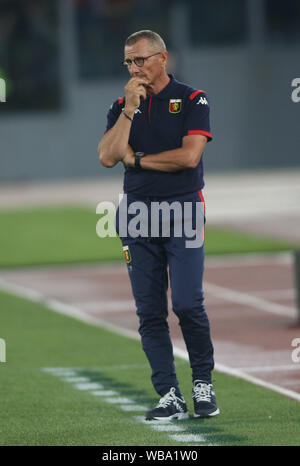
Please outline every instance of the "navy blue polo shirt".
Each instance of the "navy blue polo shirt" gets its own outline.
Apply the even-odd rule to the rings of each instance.
[[[141,103],[134,115],[129,137],[129,144],[135,152],[140,151],[146,154],[154,154],[179,148],[182,144],[182,138],[187,135],[194,134],[201,134],[206,136],[209,142],[212,138],[209,119],[209,104],[207,95],[204,91],[195,89],[177,80],[170,74],[170,81],[164,89],[157,94],[141,99]],[[203,174],[203,155],[198,165],[195,169],[186,169],[169,173],[160,171],[129,168],[125,168],[124,185],[124,193],[130,193],[137,196],[169,197],[175,195],[193,192],[202,189],[204,185]],[[107,131],[115,124],[125,104],[125,97],[120,97],[111,107],[107,116]]]

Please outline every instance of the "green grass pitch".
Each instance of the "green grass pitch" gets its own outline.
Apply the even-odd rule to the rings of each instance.
[[[75,385],[42,370],[46,368],[75,368],[77,375],[102,384],[105,389],[117,391],[122,397],[128,397],[137,404],[150,408],[157,402],[158,398],[151,385],[149,367],[139,342],[56,313],[38,304],[0,292],[0,337],[6,341],[7,362],[0,364],[1,404],[0,445],[67,445],[152,446],[185,445],[181,441],[173,439],[169,433],[156,431],[134,418],[145,413],[123,411],[119,405],[106,403],[104,399],[93,395],[90,390],[78,390]],[[90,209],[74,206],[4,210],[0,211],[0,267],[9,267],[123,260],[119,238],[99,239],[96,234],[96,224],[99,217]],[[221,413],[216,419],[199,420],[191,418],[176,424],[184,428],[184,433],[193,436],[205,436],[204,444],[223,445],[299,445],[300,431],[300,404],[283,396],[253,385],[245,381],[215,372],[214,382]],[[206,254],[252,252],[268,252],[292,250],[295,245],[279,241],[215,229],[208,226],[206,230]],[[192,416],[191,384],[191,372],[187,362],[177,359],[177,371],[182,391]]]
[[[140,342],[124,337],[53,312],[37,304],[0,292],[1,311],[0,316],[1,337],[5,339],[7,347],[7,363],[0,363],[1,383],[1,412],[0,445],[139,445],[160,446],[185,444],[171,438],[168,433],[155,431],[148,426],[137,422],[134,417],[143,413],[123,412],[118,405],[106,403],[101,397],[93,396],[90,391],[79,390],[72,384],[41,369],[46,368],[77,368],[80,376],[88,376],[91,381],[101,383],[106,390],[115,390],[123,397],[128,397],[138,404],[151,408],[159,400],[150,383],[150,372]],[[221,413],[217,418],[201,420],[192,418],[174,423],[184,428],[185,434],[205,436],[206,442],[215,445],[299,445],[300,404],[282,396],[239,379],[215,372],[214,382]],[[191,372],[187,362],[176,359],[178,378],[191,415],[193,414],[191,395]]]
[[[95,211],[83,207],[47,207],[6,210],[0,211],[0,267],[22,266],[79,262],[89,262],[122,260],[123,256],[119,238],[99,238],[96,233],[96,224],[100,217]],[[257,236],[253,236],[237,232],[225,231],[208,226],[206,229],[205,242],[206,255],[216,254],[287,251],[296,248],[296,245],[282,241]]]

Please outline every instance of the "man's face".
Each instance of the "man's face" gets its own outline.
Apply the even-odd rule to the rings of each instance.
[[[131,77],[139,77],[147,80],[150,86],[155,82],[157,78],[163,74],[165,70],[165,65],[167,58],[167,52],[165,51],[146,59],[142,67],[137,66],[134,62],[127,68]],[[131,46],[125,46],[124,55],[124,60],[130,59],[132,60],[138,57],[147,57],[156,53],[160,51],[154,48],[148,41],[147,39],[142,39]]]

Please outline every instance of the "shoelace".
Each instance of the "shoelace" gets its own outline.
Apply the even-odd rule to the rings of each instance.
[[[193,390],[194,392],[194,396],[197,402],[204,401],[212,402],[211,401],[211,386],[210,384],[202,383],[196,383]]]
[[[157,407],[158,408],[160,407],[165,408],[169,405],[174,402],[177,408],[181,410],[182,410],[182,408],[178,402],[175,393],[175,387],[172,387],[170,391],[167,393],[160,399],[158,404]]]

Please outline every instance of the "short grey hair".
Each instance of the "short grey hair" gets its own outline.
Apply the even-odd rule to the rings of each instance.
[[[136,32],[132,34],[126,39],[125,46],[131,46],[143,39],[149,40],[147,41],[156,48],[161,49],[159,50],[165,51],[166,47],[165,43],[159,34],[153,31],[149,30],[142,30]]]

